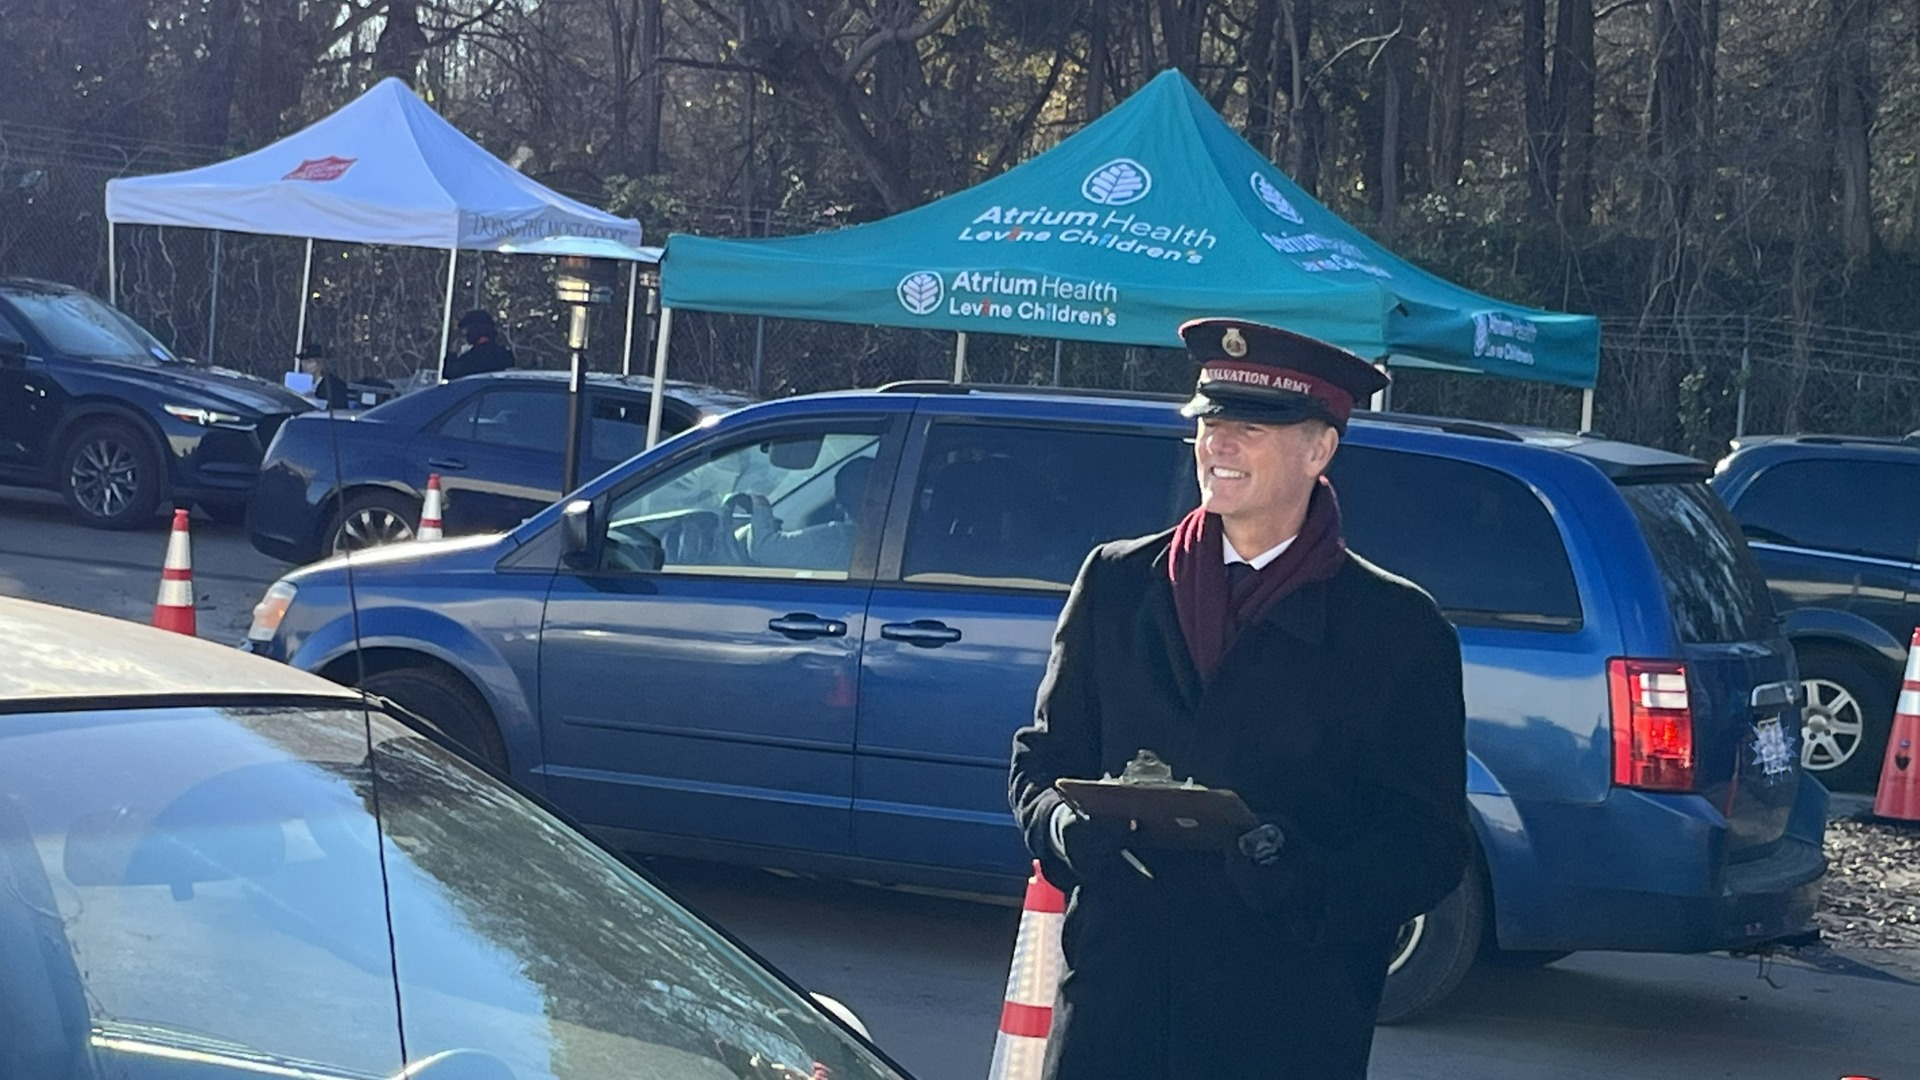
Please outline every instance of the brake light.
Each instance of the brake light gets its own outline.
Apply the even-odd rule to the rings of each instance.
[[[1613,744],[1613,781],[1616,785],[1654,791],[1691,791],[1695,773],[1694,734],[1684,665],[1675,662],[1622,659],[1609,660],[1609,682]]]

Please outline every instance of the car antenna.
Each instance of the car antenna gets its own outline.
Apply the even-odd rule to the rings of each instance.
[[[391,879],[387,861],[386,827],[380,795],[380,775],[376,760],[370,695],[361,689],[359,699],[365,741],[369,809],[376,827],[376,850],[381,883],[381,896],[387,940],[390,984],[393,990],[398,1046],[403,1069],[409,1064],[393,914]],[[345,574],[354,643],[355,689],[364,684],[367,672],[360,606],[358,602],[354,552],[350,550],[341,554],[345,561]],[[337,416],[330,400],[321,405],[327,415],[328,442],[335,474],[334,488],[344,490],[345,479]]]

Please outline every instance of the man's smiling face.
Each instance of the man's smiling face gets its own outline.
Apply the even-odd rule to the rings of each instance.
[[[1224,419],[1200,418],[1195,443],[1197,473],[1204,509],[1221,517],[1230,537],[1264,537],[1274,530],[1295,527],[1318,478],[1330,460],[1339,438],[1331,427],[1315,420],[1283,425]],[[1286,539],[1292,532],[1284,531],[1267,543],[1267,547]],[[1252,557],[1264,548],[1241,553]]]

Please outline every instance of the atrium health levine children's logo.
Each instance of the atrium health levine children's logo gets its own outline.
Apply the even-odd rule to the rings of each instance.
[[[1305,224],[1302,216],[1279,189],[1262,174],[1256,171],[1250,175],[1250,184],[1253,191],[1272,212],[1293,224],[1298,225]]]
[[[1151,190],[1151,176],[1144,167],[1132,159],[1120,158],[1110,162],[1091,173],[1083,182],[1082,193],[1085,198],[1096,204],[1108,206],[1122,206],[1137,202]]]
[[[910,313],[918,316],[930,314],[938,308],[943,298],[944,288],[941,277],[933,272],[921,271],[909,274],[901,280],[897,287],[897,296],[903,307]]]

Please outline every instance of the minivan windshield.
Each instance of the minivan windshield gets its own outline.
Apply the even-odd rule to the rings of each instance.
[[[117,310],[82,292],[19,291],[7,293],[6,298],[55,352],[79,359],[133,359],[175,364],[179,359],[137,324]]]
[[[1628,484],[1620,489],[1638,520],[1656,561],[1678,636],[1687,643],[1718,643],[1771,639],[1779,634],[1765,580],[1728,509],[1703,482]]]

